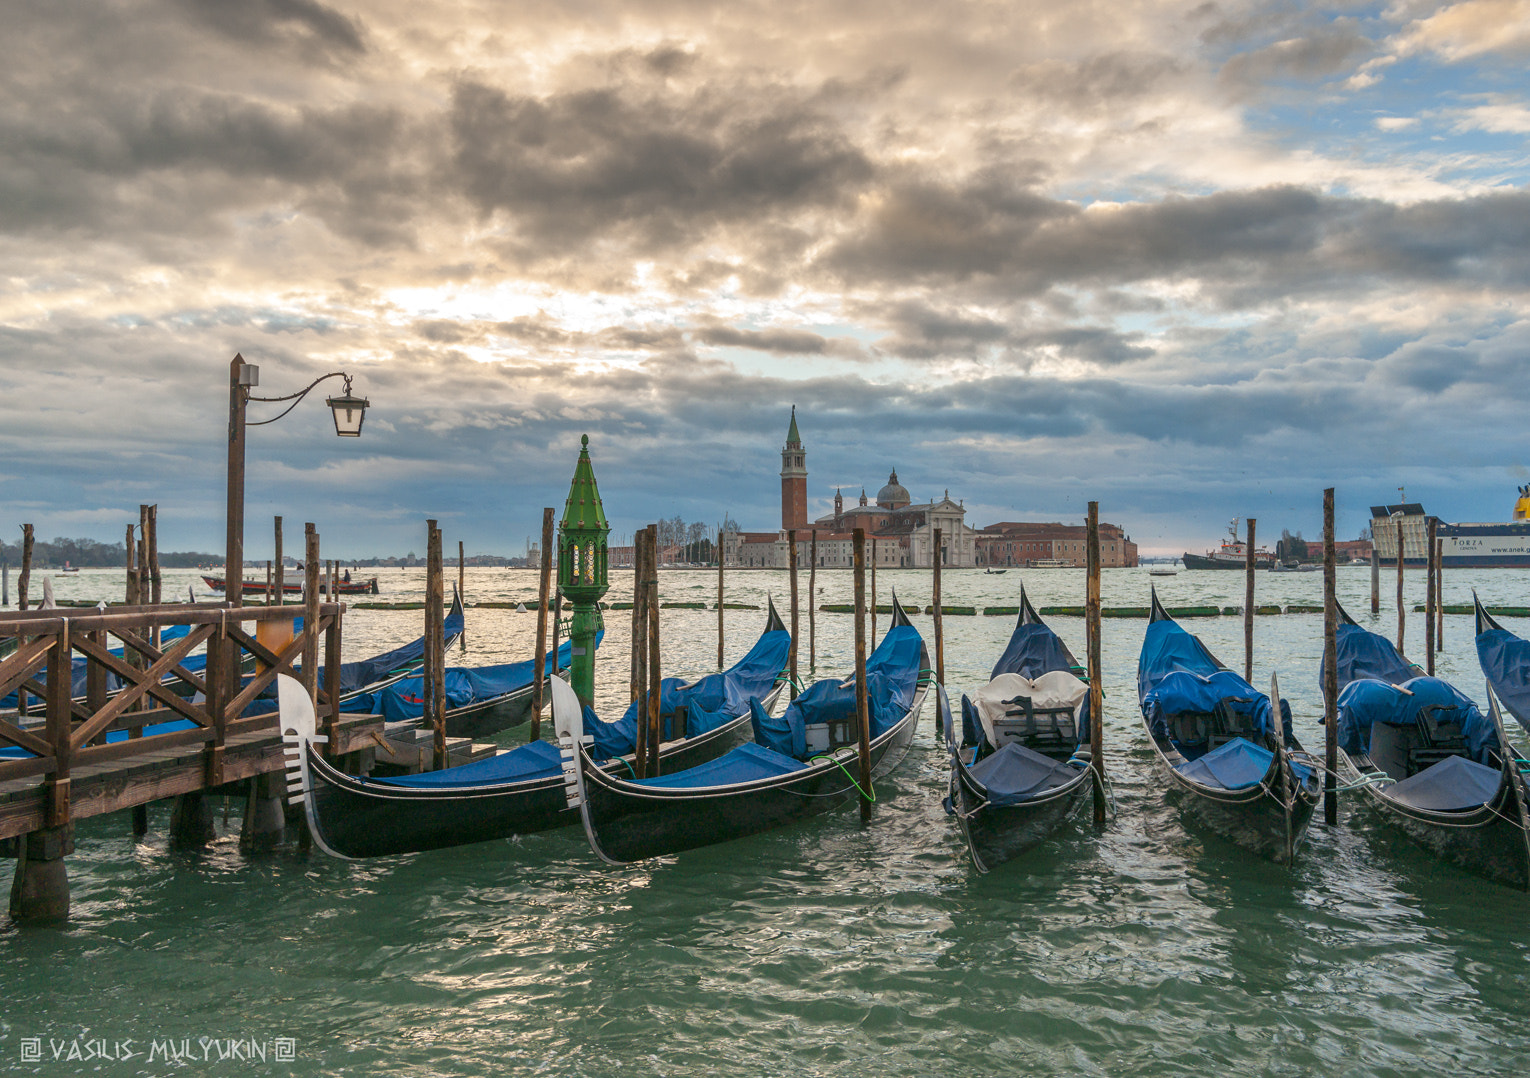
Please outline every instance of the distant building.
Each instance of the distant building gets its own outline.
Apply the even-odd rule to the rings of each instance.
[[[976,536],[977,565],[998,567],[1026,567],[1042,563],[1084,567],[1087,563],[1087,526],[1056,523],[1002,522],[983,528]],[[1100,560],[1102,568],[1117,567],[1133,567],[1139,564],[1138,548],[1119,525],[1099,522]]]

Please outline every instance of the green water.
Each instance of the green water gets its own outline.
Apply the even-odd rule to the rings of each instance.
[[[1530,989],[1530,898],[1436,863],[1347,805],[1337,829],[1315,824],[1294,870],[1263,863],[1185,822],[1160,791],[1135,706],[1134,675],[1142,622],[1104,622],[1108,756],[1116,814],[1102,831],[1080,815],[1043,847],[983,878],[972,871],[956,828],[939,807],[947,772],[927,706],[913,751],[879,793],[872,825],[862,829],[853,806],[773,833],[636,867],[612,870],[595,860],[577,829],[385,861],[349,863],[287,850],[259,858],[237,853],[238,807],[223,839],[197,855],[165,850],[166,809],[155,806],[148,840],[134,843],[125,814],[82,821],[70,867],[75,914],[63,930],[0,925],[0,1072],[34,1074],[507,1075],[1176,1075],[1411,1075],[1519,1073],[1530,1053],[1525,1000]],[[1320,745],[1316,678],[1321,616],[1258,618],[1255,683],[1278,671],[1308,747]],[[947,680],[953,692],[979,684],[1009,633],[1010,618],[945,618]],[[674,610],[663,618],[666,669],[699,674],[715,663],[716,611]],[[535,615],[469,610],[467,663],[500,661],[529,654]],[[418,612],[348,613],[347,658],[418,634]],[[1155,581],[1169,604],[1242,602],[1240,574],[1188,573]],[[1530,577],[1515,572],[1448,573],[1446,599],[1523,603]],[[1015,600],[1020,574],[947,573],[944,602],[990,606]],[[1450,617],[1439,671],[1481,699],[1469,617]],[[626,690],[627,620],[611,611],[600,679],[601,711],[609,714]],[[847,615],[817,617],[819,673],[847,667],[853,626]],[[482,569],[469,573],[468,599],[530,597],[533,574]],[[1260,603],[1321,601],[1319,575],[1261,576]],[[1037,605],[1081,602],[1081,571],[1027,573]],[[1188,621],[1229,665],[1242,665],[1241,619]],[[786,599],[784,573],[730,574],[728,600]],[[1106,572],[1107,605],[1145,605],[1146,571]],[[662,573],[665,600],[715,598],[713,575]],[[727,611],[729,662],[755,638],[763,612]],[[878,581],[913,602],[929,602],[928,574],[884,572]],[[1341,572],[1340,597],[1358,618],[1368,612],[1368,572]],[[99,1043],[115,1054],[126,1040],[130,1060],[52,1059]],[[821,573],[819,602],[844,601],[849,578]],[[384,598],[419,591],[417,573],[383,578]],[[1052,625],[1082,654],[1082,619],[1053,618]],[[1408,652],[1422,661],[1422,616],[1408,611]],[[1422,599],[1422,574],[1409,574],[1408,603]],[[30,1040],[40,1038],[41,1062],[23,1061]],[[1396,622],[1386,613],[1372,626],[1390,635]],[[106,587],[83,573],[69,588]],[[611,598],[625,598],[631,582],[619,577]]]

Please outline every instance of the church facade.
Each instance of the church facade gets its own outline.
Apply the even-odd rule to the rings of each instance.
[[[965,507],[946,493],[938,500],[915,505],[893,470],[886,485],[879,490],[873,505],[862,488],[858,505],[846,508],[841,491],[836,490],[833,513],[808,521],[806,456],[793,408],[786,441],[782,451],[781,487],[782,527],[776,532],[734,532],[724,535],[723,553],[726,564],[746,568],[786,568],[791,558],[789,533],[795,533],[797,565],[804,568],[815,562],[821,568],[853,568],[853,530],[865,529],[867,561],[881,567],[931,567],[938,555],[943,567],[975,567],[978,531],[965,524]],[[939,551],[935,549],[936,532],[940,532]]]

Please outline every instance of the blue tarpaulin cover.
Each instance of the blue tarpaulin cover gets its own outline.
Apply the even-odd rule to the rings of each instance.
[[[1476,808],[1490,800],[1498,791],[1501,780],[1501,770],[1457,756],[1451,756],[1402,781],[1382,788],[1386,796],[1414,807],[1431,811],[1458,811]]]
[[[1015,673],[1032,680],[1051,670],[1072,670],[1075,664],[1072,655],[1063,643],[1047,625],[1040,623],[1019,623],[1016,627],[1004,652],[991,671],[990,680],[1004,673]]]
[[[1148,624],[1139,660],[1138,684],[1140,705],[1156,737],[1169,735],[1168,717],[1181,712],[1212,712],[1223,699],[1241,701],[1232,705],[1235,711],[1250,718],[1258,732],[1273,733],[1272,710],[1268,697],[1232,671],[1223,668],[1198,639],[1169,618]],[[1288,702],[1281,700],[1283,734],[1287,741],[1292,737],[1291,716]]]
[[[1405,682],[1423,672],[1399,654],[1395,646],[1384,637],[1351,623],[1341,622],[1337,628],[1335,636],[1337,681],[1340,690],[1357,679],[1368,678],[1396,684]],[[1321,693],[1326,677],[1326,663],[1320,663],[1319,688]]]
[[[922,638],[912,625],[895,625],[887,633],[867,661],[867,690],[872,740],[893,727],[912,703],[922,666]],[[806,757],[806,725],[853,717],[856,713],[854,677],[843,682],[835,678],[820,679],[799,696],[780,717],[770,717],[758,708],[752,708],[756,741],[776,751],[799,758]]]
[[[639,780],[640,785],[673,788],[701,788],[733,785],[790,773],[805,769],[807,765],[793,758],[755,744],[744,744],[715,759],[677,773]]]
[[[1396,726],[1414,726],[1420,711],[1426,708],[1440,709],[1436,716],[1459,723],[1470,754],[1479,761],[1486,761],[1489,752],[1498,749],[1498,738],[1491,720],[1483,715],[1472,701],[1449,683],[1437,678],[1415,677],[1398,687],[1380,680],[1368,678],[1352,681],[1340,693],[1338,703],[1337,737],[1339,745],[1347,753],[1369,752],[1373,722],[1381,722]]]
[[[745,714],[751,699],[766,696],[786,665],[790,647],[790,633],[784,630],[770,630],[762,634],[747,654],[726,671],[704,677],[687,686],[680,678],[660,679],[660,707],[662,735],[666,740],[680,735],[679,724],[683,716],[685,737],[703,734]],[[622,756],[635,751],[638,701],[633,702],[619,720],[607,722],[586,711],[584,732],[595,737],[591,757],[598,760]]]
[[[535,740],[487,759],[451,768],[412,775],[380,779],[371,778],[364,780],[369,784],[419,788],[447,788],[497,785],[512,782],[555,777],[562,773],[559,748],[548,742]]]
[[[968,769],[969,774],[985,787],[989,803],[999,808],[1022,803],[1044,792],[1063,786],[1078,776],[1082,767],[1059,761],[1014,742],[1009,742]]]
[[[1476,644],[1480,664],[1494,692],[1507,710],[1526,728],[1530,730],[1530,642],[1504,629],[1491,629],[1477,635]]]
[[[382,679],[392,672],[403,668],[422,665],[426,639],[422,636],[391,651],[364,660],[340,664],[340,693],[345,694],[354,693]],[[444,637],[449,641],[464,631],[464,614],[456,604],[443,621]],[[324,685],[325,667],[319,668],[319,683]],[[529,674],[531,663],[529,659],[526,664]]]
[[[1248,788],[1260,782],[1269,770],[1274,753],[1239,736],[1196,759],[1179,764],[1176,768],[1182,775],[1204,785],[1232,790]]]

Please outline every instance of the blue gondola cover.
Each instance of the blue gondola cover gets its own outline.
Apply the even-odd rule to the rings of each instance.
[[[968,769],[969,774],[985,787],[989,803],[996,807],[1004,807],[1023,803],[1050,789],[1062,787],[1078,776],[1080,768],[1044,755],[1015,742],[1009,742]]]
[[[1437,678],[1415,677],[1398,687],[1376,679],[1366,678],[1350,682],[1339,694],[1337,736],[1339,745],[1347,753],[1369,752],[1372,726],[1378,722],[1399,726],[1415,726],[1420,711],[1426,708],[1440,709],[1435,713],[1459,723],[1470,754],[1480,762],[1486,762],[1489,752],[1498,749],[1497,733],[1490,719],[1484,716],[1472,701],[1449,683]]]
[[[1356,625],[1345,622],[1338,626],[1335,639],[1337,683],[1341,690],[1356,679],[1369,678],[1400,685],[1422,672],[1401,656],[1394,645],[1384,637]],[[1320,663],[1319,680],[1320,693],[1326,681],[1326,655],[1325,662]]]
[[[732,785],[781,775],[805,769],[806,765],[798,760],[768,748],[753,744],[744,744],[715,759],[673,774],[638,780],[641,785],[671,788],[697,788]]]
[[[1476,643],[1480,664],[1493,690],[1505,707],[1526,729],[1530,729],[1530,642],[1504,629],[1490,629],[1478,635]]]
[[[442,770],[388,778],[369,778],[362,781],[371,784],[416,788],[449,788],[498,785],[506,783],[553,777],[562,773],[560,751],[557,746],[545,741],[527,742],[501,754],[476,762]]]
[[[1461,811],[1477,808],[1491,799],[1498,791],[1502,777],[1499,769],[1483,765],[1460,756],[1451,756],[1408,778],[1384,788],[1386,796],[1416,808],[1438,812]]]
[[[1017,625],[1005,650],[990,673],[990,681],[1004,673],[1015,673],[1032,680],[1051,670],[1069,670],[1074,666],[1073,657],[1064,644],[1047,625],[1037,622]]]
[[[1258,784],[1269,771],[1273,758],[1273,752],[1238,736],[1196,759],[1177,765],[1177,771],[1202,785],[1234,790],[1244,789]],[[1302,769],[1304,779],[1307,769]]]

